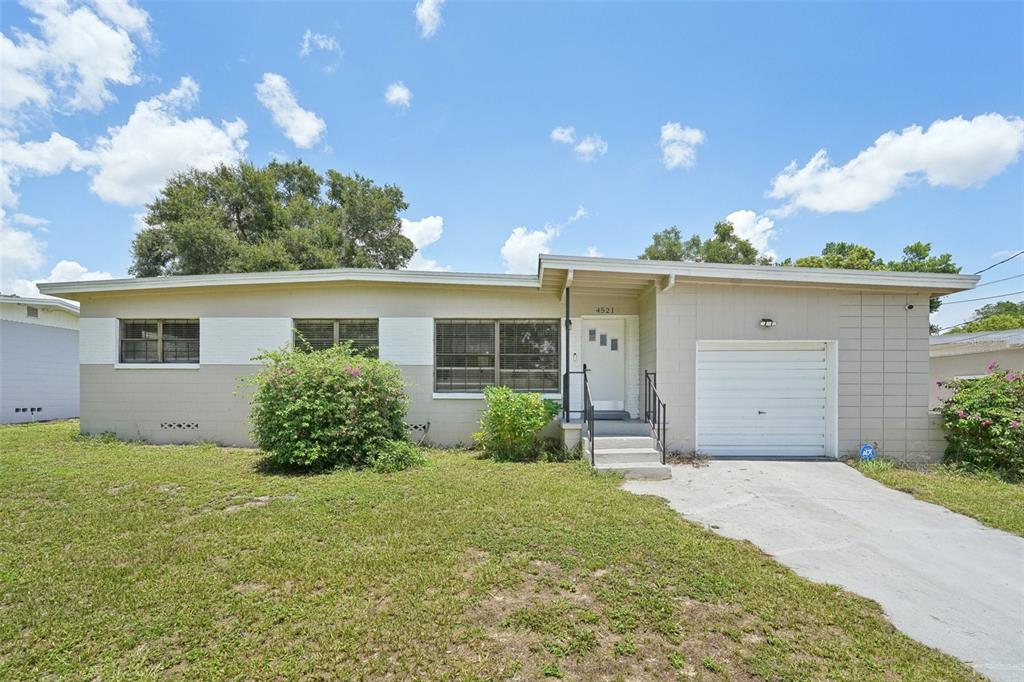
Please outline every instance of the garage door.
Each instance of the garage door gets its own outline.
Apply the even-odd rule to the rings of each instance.
[[[716,341],[698,343],[696,396],[697,410],[697,448],[700,453],[717,456],[820,457],[830,453],[827,444],[829,414],[827,345],[823,342],[734,342]]]

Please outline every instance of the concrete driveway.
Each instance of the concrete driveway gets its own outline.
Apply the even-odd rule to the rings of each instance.
[[[840,462],[712,461],[706,466],[672,466],[672,480],[652,482],[630,481],[624,485],[630,492],[662,496],[682,515],[729,537],[749,540],[799,574],[814,581],[835,584],[879,602],[895,626],[917,640],[955,656],[996,681],[1017,682],[1024,680],[1024,538],[983,526],[977,521],[882,486]]]

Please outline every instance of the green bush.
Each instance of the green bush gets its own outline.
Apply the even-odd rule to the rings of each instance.
[[[378,473],[391,473],[411,468],[420,465],[424,462],[424,458],[419,449],[409,441],[401,440],[392,440],[386,442],[384,446],[380,449],[372,459],[371,468]]]
[[[989,366],[989,373],[984,377],[972,379],[955,379],[944,383],[953,392],[942,407],[943,423],[946,429],[947,445],[943,460],[945,464],[965,469],[974,469],[991,471],[1012,482],[1024,480],[1024,375],[1000,368],[994,363]]]
[[[252,439],[278,465],[318,469],[340,466],[360,467],[373,465],[376,458],[383,456],[395,462],[400,448],[390,442],[407,440],[407,428],[403,421],[409,402],[399,370],[389,363],[353,354],[350,345],[344,344],[319,351],[282,350],[267,352],[258,358],[264,362],[264,368],[244,381],[255,386],[250,415]]]
[[[518,393],[507,387],[486,387],[484,393],[487,405],[481,416],[480,431],[474,434],[474,439],[485,455],[499,461],[528,461],[537,459],[543,452],[539,434],[557,413],[557,405],[551,401],[546,401],[538,393]]]

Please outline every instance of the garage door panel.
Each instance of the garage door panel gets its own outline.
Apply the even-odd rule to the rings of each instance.
[[[793,457],[824,456],[828,408],[827,390],[828,382],[825,344],[820,342],[783,342],[774,347],[769,343],[738,342],[731,346],[729,342],[720,341],[709,344],[700,342],[697,357],[697,450],[715,456],[780,456]]]

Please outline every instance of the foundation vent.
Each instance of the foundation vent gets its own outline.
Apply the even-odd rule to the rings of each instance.
[[[162,422],[159,428],[166,430],[197,430],[199,426],[198,422]]]

